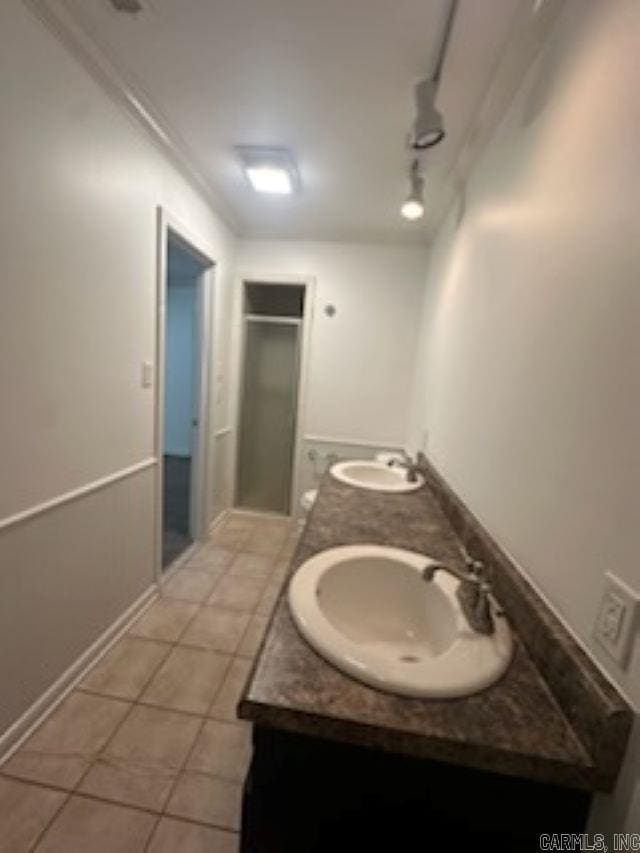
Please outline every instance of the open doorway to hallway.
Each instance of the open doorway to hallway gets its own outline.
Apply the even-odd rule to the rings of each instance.
[[[202,466],[200,436],[203,386],[203,354],[202,291],[205,271],[211,265],[170,230],[167,237],[164,326],[164,353],[161,460],[163,468],[162,485],[162,565],[165,569],[197,538],[200,492],[198,485],[198,473]]]

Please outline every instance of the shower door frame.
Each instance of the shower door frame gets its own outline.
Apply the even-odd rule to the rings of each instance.
[[[303,288],[304,292],[303,313],[301,318],[288,318],[298,320],[299,335],[298,342],[298,382],[296,391],[295,422],[289,495],[288,515],[295,518],[295,505],[301,466],[300,456],[305,428],[308,369],[315,290],[315,277],[306,275],[277,274],[251,270],[241,272],[237,277],[235,316],[239,333],[239,343],[237,363],[238,390],[235,408],[233,490],[233,506],[239,509],[253,510],[238,506],[240,431],[244,390],[247,320],[244,309],[245,284],[294,286]]]

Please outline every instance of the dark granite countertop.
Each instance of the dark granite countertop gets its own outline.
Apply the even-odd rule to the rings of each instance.
[[[559,784],[588,788],[598,787],[596,768],[514,630],[515,646],[514,659],[502,679],[484,691],[466,698],[447,700],[410,699],[380,692],[350,678],[319,657],[297,632],[289,613],[285,585],[238,709],[242,718],[280,729]],[[374,543],[406,548],[461,566],[461,555],[454,532],[428,488],[404,495],[382,494],[348,487],[326,475],[292,563],[292,571],[318,551],[341,544]]]

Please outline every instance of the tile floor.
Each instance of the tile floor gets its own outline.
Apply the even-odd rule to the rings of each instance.
[[[297,539],[297,530],[290,520],[232,512],[195,554],[164,582],[160,596],[52,714],[0,769],[0,853],[142,853],[233,853],[237,852],[242,784],[251,755],[250,726],[236,718],[236,704],[281,588]]]

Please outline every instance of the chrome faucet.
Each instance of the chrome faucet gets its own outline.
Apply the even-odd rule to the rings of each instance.
[[[422,577],[427,582],[432,582],[437,571],[445,571],[460,581],[456,594],[466,618],[471,628],[478,633],[489,635],[493,634],[495,628],[489,595],[492,587],[486,577],[483,564],[468,557],[467,562],[468,570],[463,570],[440,563],[431,563],[422,570]]]
[[[425,455],[419,450],[414,461],[407,452],[402,450],[402,459],[398,460],[393,460],[392,465],[406,469],[407,473],[407,481],[413,483],[418,480],[418,474],[425,473],[427,469],[427,460]]]

